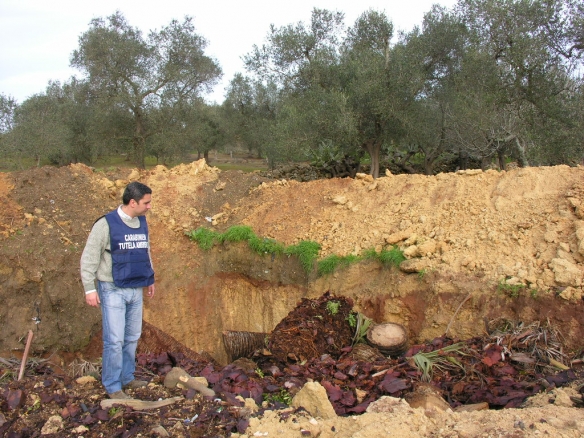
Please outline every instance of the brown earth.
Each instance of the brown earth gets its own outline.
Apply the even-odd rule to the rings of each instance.
[[[473,170],[434,176],[389,174],[374,181],[362,174],[356,179],[335,179],[306,182],[268,180],[258,173],[222,172],[199,161],[170,169],[160,166],[148,171],[125,169],[96,172],[81,164],[60,168],[45,167],[0,175],[0,351],[22,351],[28,329],[34,330],[33,353],[57,355],[66,361],[68,351],[91,360],[100,354],[97,349],[83,351],[100,328],[100,312],[84,304],[78,270],[79,258],[87,235],[95,219],[117,206],[124,185],[135,178],[153,187],[154,207],[149,218],[157,280],[157,295],[145,305],[145,320],[197,351],[208,351],[220,364],[228,361],[220,334],[225,330],[269,332],[305,297],[318,297],[327,291],[352,299],[357,310],[379,322],[403,323],[413,341],[419,342],[445,334],[463,339],[485,332],[485,321],[502,318],[527,323],[540,320],[561,332],[571,353],[581,350],[583,337],[584,229],[584,168],[564,166],[518,169],[507,172]],[[529,436],[547,432],[556,436],[582,436],[581,410],[547,405],[542,411],[514,410],[444,416],[434,419],[411,413],[389,418],[371,414],[337,421],[335,436],[379,436],[400,426],[404,436]],[[275,239],[288,246],[309,239],[322,245],[321,256],[359,254],[372,247],[378,251],[396,244],[409,258],[397,269],[388,269],[372,261],[357,263],[325,277],[305,273],[295,257],[254,255],[245,244],[225,243],[205,253],[184,234],[203,225],[222,231],[235,224],[249,225],[258,236]],[[299,436],[299,429],[267,416],[251,433],[271,431],[269,435]],[[328,422],[319,436],[333,436]],[[523,424],[536,426],[524,430],[515,425],[519,416]],[[481,422],[492,425],[472,433]]]

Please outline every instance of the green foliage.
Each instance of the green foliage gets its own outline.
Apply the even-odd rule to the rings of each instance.
[[[286,389],[282,388],[279,392],[271,394],[267,393],[263,393],[263,400],[269,403],[273,403],[278,402],[290,406],[292,401],[292,397],[290,393]]]
[[[212,248],[215,243],[228,242],[240,242],[247,241],[251,250],[260,255],[270,254],[275,255],[293,255],[298,257],[302,266],[307,273],[312,272],[316,261],[317,274],[320,276],[330,274],[340,267],[345,267],[364,259],[373,259],[386,266],[398,266],[405,258],[400,250],[396,246],[389,250],[382,250],[379,254],[373,249],[365,251],[363,256],[352,255],[340,256],[332,254],[317,262],[317,258],[321,248],[317,242],[309,241],[303,241],[297,244],[286,247],[273,239],[257,237],[250,226],[238,225],[231,227],[223,233],[219,233],[213,230],[203,227],[185,233],[189,238],[197,243],[201,249],[208,250]]]
[[[438,350],[426,353],[420,352],[413,356],[413,359],[416,366],[422,373],[421,381],[429,382],[432,378],[433,370],[434,366],[438,368],[453,365],[465,369],[454,357],[445,355],[449,353],[465,354],[462,352],[466,345],[462,343],[456,343]]]
[[[263,372],[260,368],[256,368],[255,371],[256,375],[258,375],[258,377],[262,378],[266,377],[265,376]]]
[[[197,243],[201,249],[208,250],[212,248],[215,242],[215,241],[219,241],[219,233],[216,232],[207,228],[202,227],[195,230],[186,233],[189,238]]]
[[[212,58],[204,55],[207,41],[196,33],[191,17],[185,17],[183,23],[173,19],[166,27],[145,34],[130,25],[119,11],[105,19],[96,17],[90,22],[90,27],[79,39],[79,48],[72,54],[71,65],[85,73],[93,94],[101,107],[100,117],[112,128],[102,133],[118,139],[125,139],[126,150],[133,154],[134,163],[143,169],[148,145],[159,157],[168,154],[173,145],[183,144],[192,140],[185,135],[181,136],[181,127],[198,125],[191,118],[192,113],[184,110],[195,106],[200,93],[207,87],[214,85],[221,74],[221,69]],[[215,132],[204,138],[214,138]]]
[[[376,260],[380,263],[385,266],[393,266],[398,267],[406,259],[403,253],[397,246],[393,246],[390,250],[383,249],[378,253],[372,249],[365,251],[364,257],[368,259],[372,259]]]
[[[6,369],[0,377],[0,384],[4,385],[11,381],[16,379],[17,375],[16,371]]]
[[[360,260],[360,257],[356,256],[357,255],[340,256],[332,254],[317,262],[317,271],[319,276],[327,275],[332,273],[340,267],[345,267],[351,264]]]
[[[125,409],[124,408],[120,406],[116,407],[111,407],[108,412],[109,416],[112,417],[121,412]]]
[[[519,297],[521,291],[525,289],[526,287],[525,285],[521,284],[508,284],[504,282],[499,282],[497,290],[500,292],[502,292],[507,295],[511,298],[515,298]]]
[[[367,317],[361,313],[352,312],[348,315],[347,319],[349,326],[355,330],[354,335],[352,341],[352,345],[365,342],[366,335],[373,321],[373,320]]]
[[[326,307],[327,311],[332,315],[336,315],[338,312],[340,307],[340,303],[339,301],[331,300],[327,302]]]
[[[297,244],[289,246],[284,249],[284,254],[290,255],[294,255],[298,257],[302,266],[306,272],[311,272],[313,268],[315,260],[316,260],[321,247],[317,242],[311,241],[302,241]]]
[[[220,242],[228,241],[229,242],[236,242],[247,241],[252,238],[256,237],[251,227],[243,225],[236,225],[231,227],[225,232],[217,236]]]
[[[249,247],[255,252],[261,255],[269,253],[270,254],[282,254],[284,251],[284,246],[273,239],[264,238],[260,238],[254,235],[249,238],[248,243]]]

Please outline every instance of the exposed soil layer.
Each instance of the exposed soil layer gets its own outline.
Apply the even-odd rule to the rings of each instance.
[[[99,348],[85,348],[99,343],[100,313],[84,304],[78,270],[80,254],[93,221],[118,205],[123,187],[131,180],[139,180],[154,188],[154,207],[149,218],[157,280],[157,295],[145,303],[145,320],[197,353],[207,352],[220,367],[228,362],[221,335],[227,329],[269,334],[304,299],[314,299],[328,292],[351,301],[356,309],[377,322],[393,322],[405,325],[412,343],[420,343],[442,337],[469,339],[484,334],[493,320],[548,324],[563,335],[565,352],[577,352],[584,337],[584,167],[519,168],[508,172],[469,171],[433,176],[388,174],[374,181],[366,176],[305,182],[266,179],[258,173],[222,172],[200,161],[170,169],[160,166],[152,170],[117,169],[104,173],[79,165],[0,174],[0,311],[0,351],[17,353],[23,349],[28,330],[34,330],[33,355],[57,353],[67,363],[67,352],[93,361],[99,354]],[[399,269],[387,268],[374,261],[363,261],[322,277],[304,271],[296,258],[255,255],[244,243],[224,243],[209,251],[201,251],[184,233],[204,225],[221,232],[237,224],[249,225],[257,235],[289,245],[308,239],[321,244],[321,256],[359,254],[370,248],[380,251],[397,245],[408,257]],[[532,431],[546,432],[557,426],[565,436],[579,436],[578,422],[566,427],[575,414],[567,410],[565,423],[552,425],[551,417],[563,418],[563,407],[553,413],[534,413]],[[414,413],[408,416],[428,431],[416,436],[456,436],[453,417],[423,420]],[[252,431],[279,433],[280,421],[267,418]],[[361,419],[350,424],[360,424],[362,436],[378,436],[385,426],[376,416],[377,435],[367,435]],[[507,424],[498,413],[491,413],[494,425]],[[454,434],[432,435],[434,426]],[[321,437],[334,425],[321,426]],[[516,433],[513,425],[500,433]],[[347,423],[343,430],[356,432]]]

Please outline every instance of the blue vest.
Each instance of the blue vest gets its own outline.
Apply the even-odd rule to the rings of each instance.
[[[145,287],[154,284],[154,273],[148,251],[149,242],[148,237],[148,229],[145,217],[139,216],[140,224],[140,228],[132,228],[125,224],[116,210],[104,215],[109,225],[110,235],[110,248],[112,259],[112,272],[114,283],[117,287],[124,288],[130,288]]]

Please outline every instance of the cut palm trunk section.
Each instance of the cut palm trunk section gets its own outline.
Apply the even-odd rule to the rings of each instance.
[[[395,357],[398,356],[406,351],[408,347],[408,336],[406,330],[402,325],[395,323],[383,323],[372,326],[367,333],[367,340],[369,344],[377,348],[383,355]]]
[[[246,357],[248,358],[257,350],[264,347],[266,342],[267,333],[263,333],[242,331],[223,331],[222,333],[225,349],[230,361],[231,362],[237,359]]]

